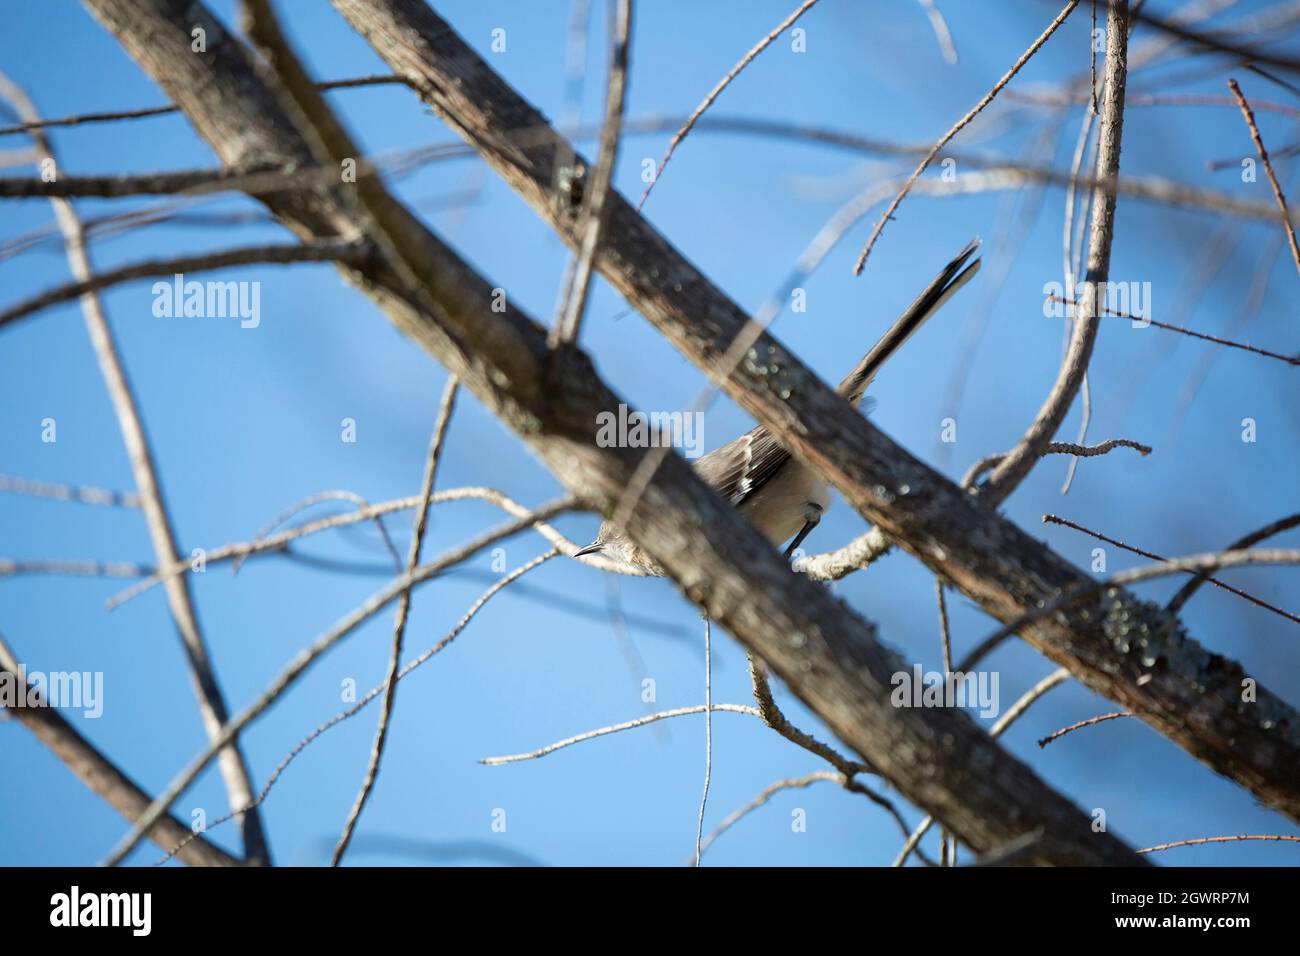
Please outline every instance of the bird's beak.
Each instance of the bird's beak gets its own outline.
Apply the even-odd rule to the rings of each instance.
[[[582,548],[575,553],[574,557],[580,557],[601,552],[603,548],[602,544],[597,541]]]

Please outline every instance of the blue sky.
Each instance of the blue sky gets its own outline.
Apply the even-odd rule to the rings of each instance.
[[[704,768],[704,720],[691,716],[578,745],[537,761],[494,768],[476,762],[642,715],[641,677],[653,677],[660,710],[703,702],[702,630],[696,612],[663,580],[618,581],[635,654],[619,641],[606,615],[607,583],[594,569],[554,560],[496,598],[450,648],[402,683],[386,760],[349,861],[678,865],[690,856]],[[340,488],[377,502],[415,493],[445,373],[326,265],[232,269],[214,278],[261,282],[261,324],[253,330],[224,319],[154,317],[149,282],[118,286],[104,300],[141,405],[183,550],[248,539],[295,500]],[[984,272],[880,374],[873,417],[886,432],[955,479],[975,460],[1014,445],[1051,385],[1061,353],[1061,322],[1043,317],[1043,284],[1061,278],[1062,191],[907,199],[858,279],[849,270],[871,223],[861,223],[806,283],[808,311],[780,316],[774,332],[828,380],[837,381],[926,282],[974,234],[986,238]],[[1300,430],[1294,367],[1106,320],[1092,365],[1093,440],[1124,436],[1156,446],[1147,459],[1123,451],[1084,462],[1063,498],[1064,459],[1045,460],[1003,511],[1084,568],[1097,542],[1039,519],[1048,511],[1169,556],[1216,548],[1298,507],[1295,449]],[[930,143],[985,92],[1055,14],[1052,3],[944,3],[961,62],[946,64],[918,3],[825,0],[804,17],[806,53],[778,39],[717,102],[716,114],[784,120],[906,143]],[[719,286],[749,309],[771,296],[822,224],[859,189],[908,170],[902,163],[819,146],[699,130],[678,149],[645,212]],[[106,613],[121,580],[26,575],[0,580],[0,631],[32,670],[103,672],[104,716],[68,719],[149,790],[159,790],[205,743],[179,646],[160,590]],[[1116,708],[1073,683],[1048,695],[1003,740],[1084,809],[1105,808],[1111,828],[1136,846],[1225,833],[1295,833],[1295,827],[1137,721],[1113,721],[1040,749],[1034,741],[1060,726]],[[0,331],[0,474],[129,490],[131,472],[77,305],[67,303]],[[196,576],[193,590],[221,683],[234,711],[253,699],[299,649],[383,585],[386,555],[372,527],[310,539],[304,552],[363,566],[346,574],[274,557]],[[1213,214],[1120,199],[1111,277],[1150,285],[1155,318],[1296,352],[1295,268],[1284,252],[1272,262],[1258,308],[1240,325],[1252,280],[1278,239],[1272,223],[1242,223],[1220,273],[1196,296],[1189,269],[1208,244],[1227,243]],[[395,185],[462,254],[530,314],[549,322],[568,253],[531,210],[476,159],[431,163]],[[165,97],[78,3],[15,4],[0,40],[0,63],[48,116],[159,105]],[[637,4],[628,115],[684,115],[794,2],[739,3]],[[103,858],[125,824],[16,722],[0,723],[0,864],[82,864]],[[776,798],[717,842],[706,864],[888,864],[902,842],[894,823],[860,797],[820,783]],[[360,784],[378,715],[373,709],[331,731],[294,762],[262,809],[278,862],[315,865],[326,860]],[[1206,162],[1254,155],[1235,107],[1131,107],[1124,131],[1123,171],[1192,183],[1252,201],[1272,201],[1266,181],[1242,182],[1236,165],[1213,173]],[[564,117],[567,2],[440,2],[449,23],[548,117]],[[702,386],[702,376],[598,279],[582,336],[602,375],[643,409],[685,409]],[[0,493],[0,558],[153,561],[140,514]],[[366,689],[383,680],[392,616],[381,614],[325,659],[243,739],[258,787],[299,739],[339,710],[344,680]],[[1190,632],[1292,702],[1300,702],[1296,625],[1207,587],[1184,612]],[[181,117],[55,130],[64,174],[211,166],[215,158]],[[529,452],[472,398],[463,396],[449,435],[439,486],[495,485],[524,503],[542,503],[561,489]],[[932,576],[899,552],[835,588],[909,659],[934,669],[940,662]],[[776,780],[823,768],[750,716],[717,714],[707,828]],[[336,92],[330,98],[372,154],[454,141],[454,135],[403,87]],[[1081,114],[1005,102],[953,146],[1017,157],[1058,121],[1041,161],[1068,168]],[[96,266],[286,238],[273,225],[165,225],[104,238],[93,249]],[[386,72],[377,57],[327,4],[280,3],[294,39],[320,79]],[[412,655],[437,641],[497,575],[487,554],[417,592],[407,642]],[[1087,16],[1082,7],[1012,86],[1039,89],[1087,71]],[[59,246],[48,243],[0,260],[0,301],[11,303],[69,278]],[[1133,74],[1129,91],[1225,94],[1227,70],[1198,57]],[[435,508],[424,553],[431,557],[502,519],[490,506],[470,503]],[[1166,864],[1292,864],[1292,846],[1242,843],[1164,853]],[[728,636],[714,634],[714,700],[750,703],[743,652]],[[1004,708],[1052,667],[1019,644],[994,656]],[[1291,570],[1246,568],[1223,579],[1294,612],[1300,605]],[[615,185],[635,199],[642,159],[661,156],[667,133],[626,139]],[[0,242],[47,226],[53,215],[44,201],[0,204]],[[838,500],[807,546],[827,551],[861,532],[863,521]],[[598,3],[582,116],[596,120],[603,95],[604,14]],[[958,654],[997,626],[963,597],[949,597]],[[225,813],[225,793],[212,770],[176,804],[180,815]],[[720,399],[705,418],[706,449],[750,427],[740,410]],[[1291,143],[1295,119],[1259,110],[1266,143]],[[511,568],[546,549],[540,537],[521,535],[503,545]],[[1251,74],[1236,74],[1249,98],[1284,101],[1290,94]],[[782,687],[777,698],[800,726],[830,736]],[[150,204],[80,200],[85,218]],[[197,207],[206,214],[256,210],[252,203],[227,197]],[[560,523],[577,540],[591,537],[596,519],[573,515]],[[1181,395],[1208,356],[1215,360],[1190,406]],[[957,405],[947,383],[969,361],[969,379]],[[1143,595],[1167,600],[1181,581],[1145,584]],[[1108,547],[1110,572],[1143,562]],[[388,523],[404,554],[409,514]],[[938,441],[947,417],[957,420],[956,444]],[[57,443],[40,441],[44,418],[57,420]],[[357,421],[357,442],[340,441],[342,419]],[[1242,442],[1242,419],[1256,420],[1257,441]],[[506,30],[506,51],[489,52],[496,28]],[[151,863],[160,853],[148,844],[130,862]],[[1225,21],[1264,9],[1240,2]],[[791,831],[796,809],[806,811],[806,832]],[[1075,438],[1077,406],[1060,437]],[[229,847],[230,826],[210,835]]]

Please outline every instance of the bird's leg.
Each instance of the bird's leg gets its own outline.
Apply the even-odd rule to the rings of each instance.
[[[821,521],[822,509],[818,506],[810,503],[805,518],[805,524],[792,540],[784,554],[784,559],[789,560],[795,551],[808,535]]]

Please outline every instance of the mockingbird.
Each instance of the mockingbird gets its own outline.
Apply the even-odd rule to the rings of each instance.
[[[787,560],[820,520],[830,501],[830,489],[816,472],[792,456],[762,425],[697,460],[694,467],[702,479],[730,502],[776,546],[789,540],[785,553]],[[837,392],[856,406],[882,365],[964,284],[979,270],[980,259],[970,261],[980,242],[975,238],[952,260],[917,298],[837,387]],[[607,521],[601,525],[596,541],[576,552],[576,556],[598,554],[620,564],[631,574],[663,576],[663,569],[618,527]]]

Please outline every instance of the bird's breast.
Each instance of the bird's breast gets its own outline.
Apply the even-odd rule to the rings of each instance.
[[[811,510],[824,512],[830,505],[830,489],[810,468],[791,460],[770,480],[751,497],[741,504],[739,511],[775,545],[779,545],[792,537],[802,529]]]

